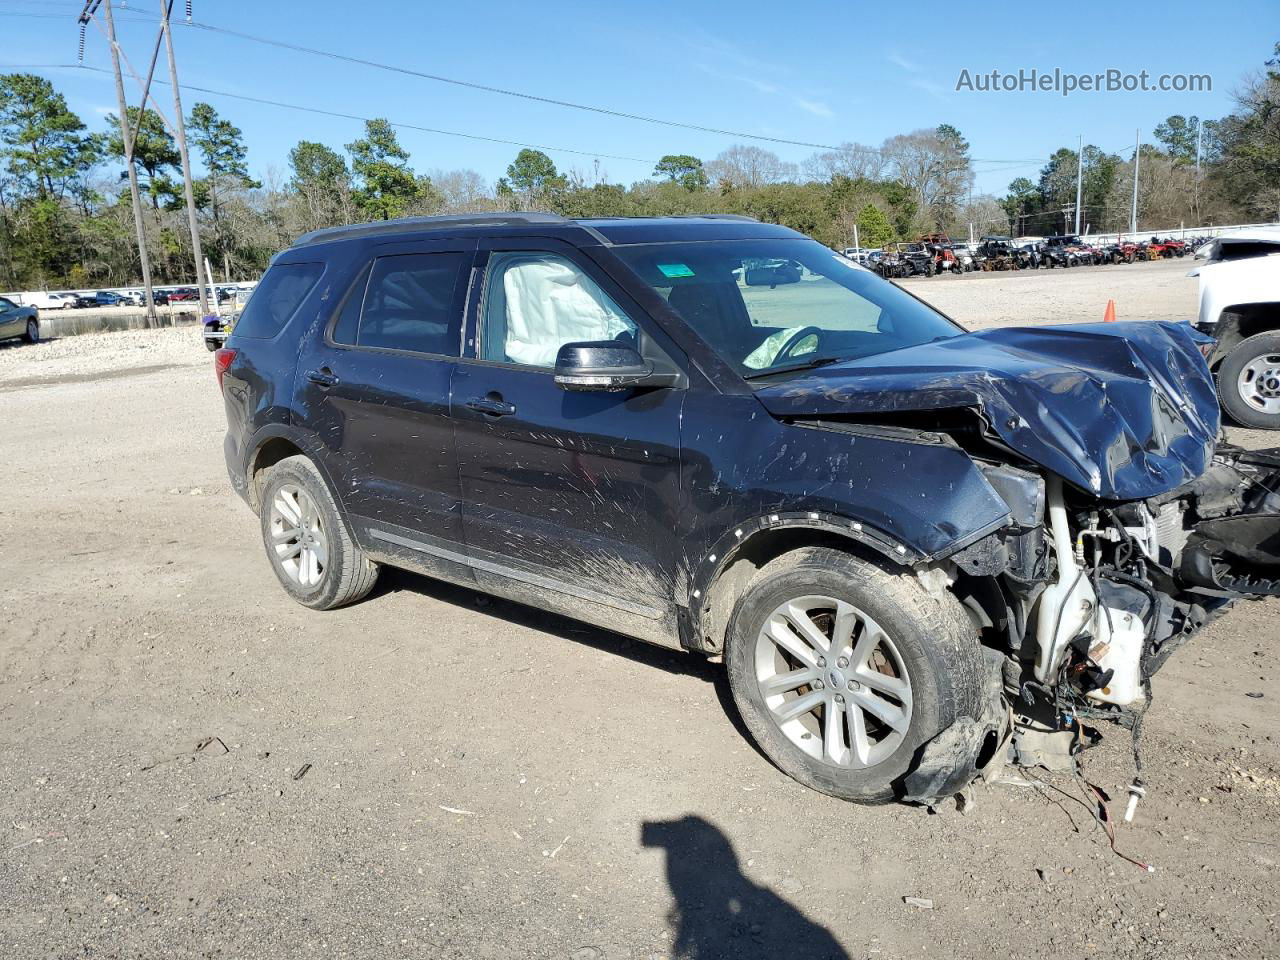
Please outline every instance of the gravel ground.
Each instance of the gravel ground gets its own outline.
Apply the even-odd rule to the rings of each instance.
[[[394,571],[363,604],[319,614],[288,601],[266,566],[255,519],[230,491],[221,461],[222,410],[208,355],[191,331],[161,330],[0,349],[0,450],[0,702],[0,957],[570,957],[580,959],[677,957],[1275,957],[1280,800],[1280,723],[1271,659],[1279,632],[1273,603],[1243,604],[1213,625],[1158,676],[1145,741],[1149,793],[1134,824],[1118,827],[1118,848],[1157,867],[1150,875],[1113,855],[1068,781],[1014,782],[981,789],[973,811],[854,807],[805,790],[775,771],[742,736],[720,669],[568,621]],[[1030,276],[943,278],[911,286],[960,318],[1026,322],[1100,315],[1100,297],[1183,318],[1194,308],[1194,285],[1161,263]],[[1121,804],[1131,772],[1125,735],[1113,730],[1087,760],[1088,775]]]
[[[151,370],[210,365],[210,354],[204,346],[201,327],[194,326],[101,333],[47,339],[33,347],[14,341],[0,342],[0,390],[32,385],[64,382],[135,373],[140,369]]]

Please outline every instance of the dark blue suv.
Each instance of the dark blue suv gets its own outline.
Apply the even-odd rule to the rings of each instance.
[[[1277,533],[1276,456],[1217,445],[1218,407],[1202,354],[1207,341],[1182,323],[1084,325],[968,332],[903,290],[795,231],[735,216],[571,221],[543,213],[411,219],[314,231],[275,258],[215,362],[230,424],[224,447],[232,483],[259,515],[268,558],[284,589],[305,606],[328,610],[366,596],[384,563],[413,570],[724,662],[747,728],[781,769],[814,788],[856,801],[931,800],[961,790],[996,758],[1073,757],[1075,711],[1121,718],[1150,699],[1149,677],[1178,643],[1237,597],[1280,593],[1265,542]]]

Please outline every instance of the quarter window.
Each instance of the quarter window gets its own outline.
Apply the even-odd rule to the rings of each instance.
[[[553,367],[560,347],[565,343],[635,338],[636,326],[607,294],[593,280],[568,259],[554,254],[534,252],[492,253],[489,264],[480,354],[481,359],[542,367]]]
[[[323,264],[308,262],[304,263],[278,263],[270,267],[254,291],[235,326],[236,338],[269,339],[275,337],[297,311],[324,271]]]

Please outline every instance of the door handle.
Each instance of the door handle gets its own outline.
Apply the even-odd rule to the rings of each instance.
[[[318,370],[309,371],[306,375],[309,381],[325,388],[335,386],[339,381],[338,377],[329,370],[326,366]]]
[[[473,399],[466,401],[465,406],[469,409],[491,416],[498,417],[511,415],[516,413],[516,406],[503,400],[499,395],[493,394],[486,397]]]

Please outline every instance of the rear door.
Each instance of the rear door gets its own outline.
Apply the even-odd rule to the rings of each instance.
[[[641,310],[579,250],[551,239],[482,240],[482,256],[486,261],[483,297],[465,358],[455,374],[452,402],[468,551],[480,583],[511,594],[513,581],[536,589],[535,603],[592,620],[577,604],[583,599],[603,608],[655,623],[669,614],[676,583],[676,509],[679,485],[679,430],[684,388],[668,388],[621,392],[568,392],[555,385],[552,365],[562,342],[618,339],[636,341],[643,353],[662,352],[668,362],[676,359],[674,346],[657,344]],[[637,635],[661,633],[631,624],[624,629]]]
[[[475,251],[474,240],[428,240],[372,245],[331,319],[310,337],[299,362],[297,380],[302,421],[324,448],[328,469],[359,537],[375,550],[396,553],[429,545],[457,552],[462,542],[459,485],[450,419],[450,382],[461,348],[462,318]]]

